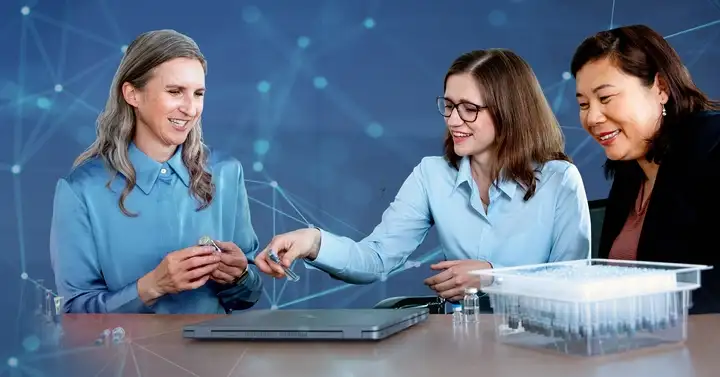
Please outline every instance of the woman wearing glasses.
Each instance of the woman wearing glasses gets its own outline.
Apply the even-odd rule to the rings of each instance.
[[[298,257],[341,280],[356,284],[370,283],[400,267],[422,242],[433,224],[437,229],[446,261],[430,266],[437,273],[424,282],[440,296],[453,301],[462,298],[464,288],[478,284],[467,272],[473,270],[587,258],[590,253],[590,221],[588,204],[580,174],[564,153],[563,134],[531,68],[524,60],[512,52],[503,48],[470,52],[461,56],[451,66],[444,80],[444,95],[436,100],[447,127],[443,157],[426,157],[415,167],[382,217],[382,221],[369,236],[359,242],[315,228],[303,229],[276,236],[254,261],[260,270],[276,277],[284,276],[282,267],[268,259],[268,250],[275,250],[286,268]]]

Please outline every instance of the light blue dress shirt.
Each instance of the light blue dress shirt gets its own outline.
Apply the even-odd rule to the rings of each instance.
[[[321,230],[321,245],[317,258],[307,263],[349,283],[362,284],[370,283],[400,267],[423,241],[432,226],[436,227],[446,260],[474,259],[488,261],[495,268],[589,258],[591,251],[591,229],[589,208],[583,183],[579,172],[573,164],[565,161],[551,161],[543,165],[539,172],[535,195],[528,201],[523,200],[525,191],[517,182],[504,180],[489,189],[490,203],[486,213],[481,202],[478,188],[472,177],[468,158],[462,158],[457,171],[441,157],[426,157],[417,165],[401,187],[395,199],[383,214],[381,222],[370,235],[359,242]]]
[[[248,276],[239,285],[223,285],[211,280],[198,289],[163,296],[148,308],[138,297],[137,280],[156,267],[168,253],[198,244],[199,237],[206,235],[218,240],[234,242],[248,256],[258,250],[259,242],[252,226],[242,166],[236,159],[209,152],[208,169],[216,186],[214,200],[208,208],[197,212],[198,203],[189,192],[190,175],[181,158],[182,147],[165,163],[156,162],[132,144],[129,148],[130,159],[136,171],[137,184],[125,201],[126,209],[138,217],[128,217],[119,210],[118,200],[125,184],[125,178],[118,173],[109,190],[106,185],[110,177],[101,160],[96,159],[86,162],[58,181],[55,193],[50,242],[51,259],[59,295],[64,297],[64,311],[68,313],[144,313],[175,314],[180,313],[223,314],[250,307],[256,303],[262,293],[262,281],[253,266],[248,271]]]

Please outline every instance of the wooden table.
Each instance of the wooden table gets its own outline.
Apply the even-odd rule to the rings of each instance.
[[[682,345],[638,351],[611,356],[593,357],[568,356],[547,351],[538,351],[505,345],[495,342],[491,317],[484,314],[479,325],[462,331],[454,329],[450,315],[433,315],[425,322],[380,342],[302,342],[224,341],[201,342],[182,339],[181,330],[184,325],[210,319],[214,316],[108,315],[68,315],[63,318],[64,339],[63,350],[51,355],[37,355],[19,362],[36,370],[53,370],[57,376],[141,376],[176,377],[195,376],[312,377],[337,376],[349,377],[370,376],[473,376],[562,377],[605,376],[614,377],[671,376],[675,377],[720,376],[720,315],[691,316],[688,328],[688,341]],[[125,342],[120,344],[95,345],[94,341],[105,328],[123,327],[126,332]]]

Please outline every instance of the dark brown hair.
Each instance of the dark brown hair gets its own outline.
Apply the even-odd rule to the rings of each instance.
[[[678,54],[662,36],[646,25],[631,25],[600,32],[584,40],[576,50],[571,63],[571,72],[574,78],[579,70],[588,63],[607,58],[620,70],[641,80],[644,85],[651,87],[658,76],[668,94],[668,101],[665,105],[666,113],[657,132],[649,141],[646,157],[648,161],[659,163],[670,147],[671,136],[681,128],[683,118],[698,112],[720,109],[720,103],[709,99],[694,83],[687,69],[683,64]],[[605,165],[605,172],[608,177],[612,176],[620,161],[608,160]]]
[[[496,137],[494,146],[496,155],[490,178],[492,183],[500,179],[513,180],[523,185],[526,191],[524,200],[528,200],[534,195],[536,187],[536,178],[534,164],[543,164],[552,160],[571,160],[564,152],[564,137],[558,122],[531,67],[523,59],[513,52],[506,49],[489,49],[469,52],[462,55],[454,61],[445,77],[445,86],[449,77],[458,74],[469,73],[475,78],[486,108],[480,111],[488,111],[495,127]],[[457,170],[461,157],[454,153],[454,144],[449,129],[444,140],[444,155],[449,164]]]

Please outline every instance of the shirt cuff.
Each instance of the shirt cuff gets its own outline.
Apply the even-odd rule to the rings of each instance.
[[[319,229],[321,233],[321,245],[316,258],[312,261],[305,259],[306,266],[314,267],[323,270],[332,274],[338,274],[343,272],[347,267],[350,256],[350,249],[342,238],[326,231]]]
[[[246,277],[242,281],[235,284],[219,285],[217,295],[221,302],[227,313],[237,310],[242,310],[250,308],[258,302],[262,293],[262,280],[258,274],[249,268]]]
[[[136,281],[117,292],[114,292],[109,298],[106,303],[107,312],[112,313],[152,313],[155,311],[149,306],[148,306],[140,299]]]

